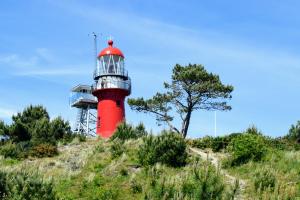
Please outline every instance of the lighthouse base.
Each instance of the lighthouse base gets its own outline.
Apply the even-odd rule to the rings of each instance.
[[[128,94],[128,91],[126,90],[115,88],[112,88],[108,89],[103,89],[94,91],[92,94],[98,98],[97,113],[97,129],[96,133],[102,137],[103,138],[107,138],[111,137],[114,133],[116,129],[119,124],[125,121],[125,111],[124,102],[125,98]]]

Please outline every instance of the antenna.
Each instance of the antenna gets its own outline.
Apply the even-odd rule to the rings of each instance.
[[[94,32],[92,32],[92,34],[94,38],[94,52],[95,66],[95,70],[97,67],[97,37],[98,37],[96,33]]]

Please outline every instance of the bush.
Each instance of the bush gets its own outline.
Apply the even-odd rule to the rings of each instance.
[[[249,161],[249,160],[260,161],[266,155],[267,151],[264,138],[262,136],[254,134],[250,134],[246,133],[238,136],[234,138],[231,142],[228,147],[228,151],[232,153],[232,157],[230,161],[230,165],[240,165]]]
[[[124,146],[122,141],[118,140],[114,140],[116,141],[113,141],[112,146],[111,144],[110,150],[112,158],[116,158],[123,154],[125,151],[125,146]]]
[[[117,129],[113,135],[110,139],[113,140],[117,138],[123,141],[131,139],[136,139],[144,136],[148,134],[147,133],[143,124],[141,123],[136,127],[134,127],[131,125],[125,123],[121,123],[117,128]]]
[[[194,165],[193,172],[193,177],[188,179],[184,181],[182,187],[182,191],[184,195],[191,198],[192,199],[205,199],[209,200],[209,199],[213,200],[214,199],[222,199],[222,197],[225,187],[224,183],[220,174],[218,171],[216,171],[215,167],[209,164],[205,164],[204,166],[200,167],[196,165]]]
[[[4,145],[0,147],[0,155],[1,155],[5,158],[19,159],[26,158],[28,154],[28,150],[30,149],[30,145],[29,142],[20,142],[16,144],[11,142],[12,141],[8,141],[8,142],[4,144]]]
[[[39,157],[37,158],[46,157],[52,157],[58,154],[58,151],[56,146],[49,144],[40,144],[36,146],[34,146],[31,150],[30,155],[34,157]]]
[[[59,140],[63,139],[68,140],[70,137],[71,139],[72,133],[71,128],[68,121],[64,121],[61,117],[58,117],[54,119],[50,122],[50,130],[49,130],[51,134],[56,139],[54,140]]]
[[[148,134],[143,123],[139,123],[135,128],[135,133],[137,137],[138,138],[148,135]]]
[[[144,138],[144,142],[140,147],[138,153],[138,158],[140,163],[145,166],[154,164],[159,162],[165,164],[169,166],[176,167],[185,166],[187,158],[186,145],[184,138],[180,135],[176,133],[168,132],[164,131],[161,135],[155,137],[155,136],[151,135]]]
[[[46,118],[40,119],[42,120],[37,121],[33,129],[32,134],[32,138],[31,140],[34,145],[37,145],[41,143],[47,143],[54,144],[56,143],[54,135],[50,132],[50,123],[48,119]]]
[[[207,200],[224,199],[225,193],[225,184],[223,179],[219,171],[217,171],[215,167],[208,163],[194,163],[193,167],[187,171],[183,174],[176,175],[176,178],[168,176],[164,173],[159,172],[156,166],[152,167],[148,172],[148,177],[152,179],[152,175],[154,175],[153,182],[144,197],[144,199],[203,199]],[[234,196],[235,194],[231,195]]]
[[[256,191],[263,191],[269,188],[271,189],[271,192],[274,188],[276,183],[276,178],[272,169],[260,169],[255,173],[254,178],[254,186]]]
[[[122,123],[118,125],[117,129],[111,138],[111,140],[113,140],[117,138],[124,141],[129,139],[133,139],[137,138],[137,134],[136,136],[133,126],[132,128],[132,125],[129,125],[125,123]]]
[[[31,138],[31,134],[30,134],[28,126],[20,121],[21,120],[17,120],[12,125],[9,131],[9,135],[12,141],[14,142],[29,141]]]
[[[191,146],[202,149],[211,148],[213,152],[219,152],[222,150],[226,149],[229,144],[232,140],[234,138],[242,134],[240,133],[232,133],[232,134],[224,136],[219,136],[214,138],[210,136],[205,136],[205,137],[194,140],[191,142]]]
[[[295,142],[300,143],[300,121],[297,121],[296,125],[292,125],[290,129],[289,128],[289,132],[286,137],[287,139]]]
[[[211,146],[211,142],[212,144],[213,137],[209,136],[205,136],[205,137],[194,140],[193,139],[192,146],[194,147],[202,149],[210,148]]]
[[[1,199],[7,200],[12,199],[22,199],[31,200],[35,199],[52,200],[57,199],[54,191],[52,182],[45,182],[40,178],[36,175],[32,175],[28,173],[24,172],[10,173],[0,172],[0,195]]]
[[[13,142],[9,142],[5,144],[6,145],[1,146],[0,150],[0,154],[5,158],[18,158],[19,153],[20,153],[17,148],[16,144],[12,143]]]
[[[9,128],[1,119],[0,121],[0,136],[7,136],[9,133]]]

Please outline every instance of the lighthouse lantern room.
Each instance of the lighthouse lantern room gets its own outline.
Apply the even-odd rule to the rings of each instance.
[[[122,52],[117,48],[113,46],[113,41],[109,39],[108,43],[108,47],[102,50],[98,55],[96,68],[94,72],[94,77],[95,83],[93,86],[93,95],[97,97],[98,101],[97,110],[97,134],[104,138],[109,138],[114,132],[119,123],[123,122],[125,119],[125,112],[124,101],[126,96],[130,95],[131,91],[131,81],[125,68],[124,63],[124,56]]]

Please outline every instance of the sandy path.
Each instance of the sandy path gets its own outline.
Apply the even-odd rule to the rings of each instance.
[[[216,168],[219,168],[220,166],[220,162],[219,158],[214,154],[216,153],[209,152],[199,149],[190,147],[190,150],[194,153],[200,156],[203,160],[207,160],[211,162]],[[245,189],[246,185],[246,181],[241,179],[237,179],[239,180],[239,189],[240,191],[238,195],[235,199],[241,200],[245,199],[243,196],[243,192]],[[226,170],[222,169],[220,169],[221,174],[223,174],[226,178],[227,181],[232,185],[234,185],[237,178],[229,174]]]

